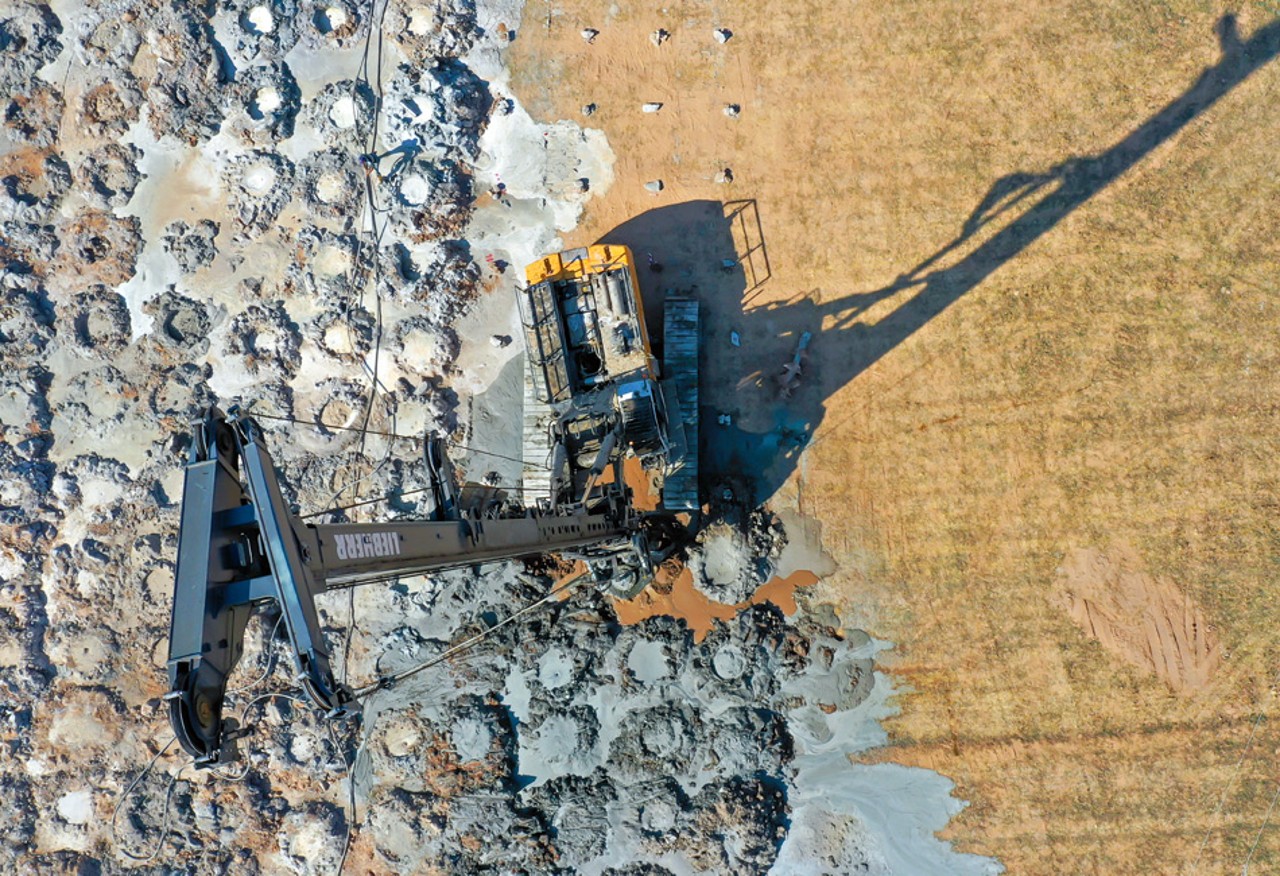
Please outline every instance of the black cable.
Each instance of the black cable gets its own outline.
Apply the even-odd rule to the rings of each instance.
[[[375,14],[378,8],[378,0],[372,0],[370,10],[370,21],[366,31],[360,66],[357,71],[356,88],[361,83],[371,87],[375,94],[375,102],[372,127],[367,138],[368,152],[372,152],[376,142],[381,108],[384,99],[382,81],[382,53],[385,17],[390,0],[384,0],[380,13]],[[378,37],[376,83],[369,80],[369,59],[372,37],[376,30]],[[355,88],[353,86],[353,100]]]
[[[225,691],[226,696],[249,691],[265,680],[275,666],[277,653],[273,648],[277,633],[284,620],[284,616],[282,612],[265,641],[264,650],[267,655],[266,665],[261,675],[250,683],[237,688],[232,688]]]
[[[362,700],[379,690],[388,688],[401,681],[428,669],[472,647],[498,630],[534,610],[548,603],[555,597],[569,588],[580,583],[587,577],[586,572],[571,577],[550,591],[546,595],[516,611],[503,620],[462,642],[447,649],[437,656],[405,670],[379,677],[374,681],[354,691],[354,695],[357,700]]]
[[[354,508],[386,502],[429,491],[433,487],[422,487],[416,489],[360,501],[340,506],[329,507],[324,510],[298,515],[298,519],[304,520],[328,514],[349,510]],[[495,490],[523,495],[532,491],[526,487],[498,485],[484,485]]]
[[[455,442],[445,441],[448,446],[468,452],[513,462],[519,463],[523,465],[531,465],[524,460],[490,451],[472,447]],[[542,464],[535,467],[550,469],[550,465]]]
[[[400,498],[428,491],[431,487],[425,487],[401,493],[394,497],[390,495],[361,501],[342,506],[338,506],[298,516],[303,520],[347,510],[358,507],[390,501],[393,498]]]
[[[365,359],[361,358],[361,366],[369,375],[369,392],[364,408],[362,426],[358,431],[362,434],[358,454],[363,455],[368,435],[368,426],[379,390],[378,372],[384,328],[384,320],[380,288],[381,278],[381,242],[387,226],[385,221],[380,228],[377,221],[377,210],[371,175],[367,173],[365,182],[373,236],[372,274],[375,299],[375,333],[374,360],[372,369]],[[364,480],[377,474],[389,462],[391,450],[389,446],[387,453],[379,464],[366,474],[344,484],[325,504],[332,503],[347,490]],[[368,279],[367,275],[359,284],[362,306]],[[350,335],[352,308],[348,306],[346,316],[347,330]],[[394,429],[395,410],[391,414]]]
[[[340,876],[348,856],[353,836],[354,827],[358,819],[358,812],[356,803],[354,770],[364,746],[364,739],[360,741],[350,763],[346,759],[345,753],[334,732],[332,721],[326,724],[330,738],[342,759],[347,776],[348,784],[348,800],[350,811],[347,821],[343,850],[336,872]]]
[[[374,14],[377,9],[378,0],[372,0],[370,22],[366,35],[361,64],[358,76],[367,85],[375,85],[375,102],[372,127],[368,138],[369,152],[372,152],[376,144],[380,114],[384,97],[382,79],[382,63],[385,17],[390,0],[383,0],[381,11]],[[372,37],[376,31],[378,38],[376,57],[376,73],[374,83],[369,80],[369,53]]]
[[[376,305],[376,318],[374,360],[372,370],[364,359],[361,365],[370,375],[369,395],[365,405],[360,451],[362,455],[366,444],[367,429],[379,390],[378,370],[384,327],[384,320],[380,290],[381,276],[381,243],[388,224],[384,222],[380,228],[377,219],[379,208],[375,196],[372,177],[377,171],[376,166],[366,167],[365,184],[373,241],[372,272]],[[376,154],[380,116],[384,98],[382,79],[385,19],[390,0],[383,0],[380,12],[377,0],[371,0],[369,27],[366,31],[361,62],[353,92],[362,80],[366,86],[372,85],[369,76],[369,59],[373,36],[377,32],[375,102],[372,115],[373,119],[366,143],[366,155]],[[352,290],[360,288],[360,305],[363,306],[369,276],[367,272],[358,283],[350,283],[347,299],[346,318],[348,332],[352,331]],[[386,465],[390,458],[390,447],[382,461],[367,474],[343,485],[328,501],[333,502],[347,490],[362,480],[372,477]],[[354,264],[358,271],[363,263],[364,243],[358,234]]]
[[[276,420],[338,431],[363,432],[372,435],[413,442],[423,442],[423,438],[416,436],[410,436],[397,433],[374,430],[366,430],[356,427],[341,426],[317,420],[306,420],[278,415],[251,412],[251,416],[255,418]],[[447,446],[467,452],[496,458],[528,465],[534,465],[524,460],[445,439],[439,439]],[[541,464],[535,467],[550,469],[549,465]]]
[[[361,363],[369,373],[370,385],[360,432],[359,455],[364,456],[373,408],[379,393],[379,369],[384,330],[384,318],[381,291],[381,243],[389,223],[384,221],[379,228],[378,215],[380,211],[374,189],[373,175],[378,169],[374,167],[366,168],[365,187],[373,240],[372,261],[372,278],[375,301],[375,324],[374,351],[372,367],[362,358]],[[377,32],[377,69],[373,120],[366,146],[366,154],[376,154],[379,124],[383,100],[382,63],[385,34],[385,19],[390,0],[382,0],[381,12],[375,14],[378,0],[372,0],[369,25],[367,29],[360,73],[367,86],[369,50],[373,33]],[[343,648],[342,681],[347,682],[350,648],[355,625],[354,590],[350,590],[348,603],[349,621]],[[390,442],[382,460],[366,475],[342,486],[326,504],[332,503],[347,490],[367,478],[372,478],[388,464],[391,458],[392,447]],[[347,836],[338,870],[339,875],[345,863],[350,843],[350,821]],[[359,507],[374,502],[358,502],[341,509],[330,509],[327,513]],[[351,309],[349,296],[346,318],[348,332],[351,332]],[[391,415],[393,433],[396,427],[396,406],[393,399]],[[360,284],[362,305],[367,276]],[[359,267],[363,248],[361,244],[355,263]],[[354,817],[354,788],[352,789],[352,804]],[[349,773],[349,783],[355,780]]]
[[[369,62],[369,55],[374,28],[373,13],[376,8],[377,0],[372,0],[368,27],[366,29],[361,62],[352,86],[351,95],[354,104],[358,99],[359,86],[363,84],[374,90],[368,74]],[[371,144],[376,138],[377,123],[381,107],[381,85],[380,76],[375,95],[375,104],[373,110],[373,126],[365,140],[366,155],[371,151]],[[361,256],[364,242],[358,236],[354,264],[358,270],[361,263]],[[347,307],[348,326],[349,326],[352,297],[352,291],[357,285],[353,283],[348,286]],[[357,137],[359,138],[359,129],[357,124]]]
[[[366,191],[371,212],[370,219],[374,231],[373,270],[373,287],[375,299],[375,332],[373,358],[373,364],[370,370],[370,392],[365,408],[361,431],[360,454],[364,453],[373,406],[378,394],[378,375],[384,326],[382,300],[380,288],[381,276],[381,240],[388,223],[384,222],[380,230],[376,218],[376,206],[371,175],[366,175]],[[381,463],[375,471],[381,468]]]
[[[171,778],[166,789],[162,822],[160,836],[154,848],[147,855],[140,855],[120,846],[120,851],[131,860],[148,863],[156,858],[161,850],[168,833],[171,810],[170,804],[173,790],[181,774],[193,761],[188,761],[182,765]],[[124,792],[116,801],[111,820],[111,832],[114,841],[116,836],[118,815],[121,807],[136,787],[150,772],[159,758],[164,755],[177,740],[175,734],[151,759],[146,766],[130,783]]]
[[[257,419],[269,419],[303,425],[312,425],[329,429],[354,432],[367,431],[367,434],[393,438],[402,440],[415,441],[423,440],[415,436],[408,436],[395,433],[373,430],[362,430],[358,428],[337,425],[316,421],[309,421],[296,418],[272,414],[253,412],[252,416]]]
[[[354,603],[355,591],[352,587],[348,592],[348,623],[343,645],[341,684],[346,685],[349,673],[349,658],[352,638],[355,627],[355,608]]]

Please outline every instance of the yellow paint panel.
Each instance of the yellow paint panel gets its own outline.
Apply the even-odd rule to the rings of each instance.
[[[566,261],[563,253],[550,254],[527,266],[525,270],[528,283],[532,285],[546,281],[565,280],[578,280],[590,273],[602,273],[624,267],[628,270],[635,297],[635,305],[642,343],[647,356],[652,357],[651,349],[633,254],[627,246],[615,244],[596,244],[586,248],[587,256]]]
[[[526,275],[527,281],[531,285],[555,278],[562,272],[562,261],[559,254],[551,254],[531,264],[526,267]]]
[[[532,284],[550,280],[579,279],[588,273],[598,273],[624,266],[631,269],[634,281],[634,262],[631,252],[626,246],[601,244],[588,247],[586,258],[565,261],[563,253],[551,254],[527,266],[526,275],[528,282]]]

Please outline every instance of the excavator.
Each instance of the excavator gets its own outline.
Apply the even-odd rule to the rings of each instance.
[[[184,477],[169,647],[167,700],[173,732],[199,769],[235,761],[237,741],[246,731],[223,710],[228,680],[243,653],[246,626],[254,612],[277,605],[291,646],[297,679],[310,702],[332,720],[360,714],[354,690],[338,681],[316,608],[316,597],[329,591],[480,563],[549,554],[582,561],[602,590],[626,599],[649,584],[653,567],[672,551],[696,515],[697,425],[697,302],[671,293],[664,302],[664,354],[661,364],[648,335],[633,256],[626,247],[601,245],[553,254],[529,266],[517,295],[527,341],[526,422],[541,424],[525,441],[526,469],[546,472],[532,501],[494,500],[490,491],[461,487],[442,438],[430,433],[423,441],[424,496],[421,519],[395,519],[380,523],[309,523],[288,505],[262,429],[251,413],[211,407],[194,426]],[[634,459],[661,485],[662,499],[654,510],[638,511],[625,468]]]

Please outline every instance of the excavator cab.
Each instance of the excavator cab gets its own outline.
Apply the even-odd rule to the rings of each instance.
[[[697,514],[696,300],[668,294],[664,324],[671,355],[660,365],[650,338],[633,254],[626,246],[601,244],[546,256],[526,268],[527,285],[518,292],[527,353],[525,408],[525,489],[553,504],[569,501],[590,502],[605,467],[613,461],[634,457],[660,481],[666,510]],[[544,481],[539,470],[545,466],[551,471]],[[684,318],[672,320],[673,306]]]

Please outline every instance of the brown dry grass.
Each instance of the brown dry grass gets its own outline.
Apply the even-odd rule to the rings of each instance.
[[[915,293],[906,289],[848,317],[850,327],[816,337],[811,389],[824,406],[816,437],[778,496],[820,519],[841,570],[822,585],[867,628],[898,643],[890,668],[910,687],[883,758],[940,769],[973,804],[949,829],[962,848],[1000,856],[1012,873],[1189,873],[1205,841],[1197,873],[1238,872],[1260,834],[1251,872],[1280,870],[1280,817],[1259,834],[1276,788],[1280,721],[1253,722],[1261,709],[1280,717],[1271,689],[1280,657],[1276,571],[1280,553],[1280,384],[1276,383],[1280,217],[1275,133],[1280,129],[1280,62],[1270,62],[945,309],[862,368],[847,368],[848,347],[874,347],[888,317]],[[995,181],[1015,171],[1037,172],[1108,149],[1192,85],[1221,55],[1213,27],[1227,6],[1181,0],[1167,2],[798,4],[778,2],[668,3],[666,11],[620,3],[611,17],[595,3],[530,0],[513,54],[519,96],[539,118],[573,117],[589,101],[617,156],[617,184],[594,205],[572,242],[590,241],[652,207],[703,198],[756,198],[773,271],[754,305],[805,294],[820,302],[884,287],[950,242]],[[1224,664],[1206,685],[1186,695],[1111,655],[1074,625],[1055,593],[1056,571],[1072,550],[1131,543],[1147,570],[1198,603],[1222,643]],[[731,393],[751,362],[714,355],[711,376]],[[934,267],[953,265],[1021,213],[1016,207]],[[1237,8],[1243,40],[1280,11],[1257,3]],[[760,331],[753,349],[784,357],[792,344]],[[729,193],[709,180],[723,166],[736,174]],[[660,50],[646,40],[659,25],[674,35]],[[713,25],[736,33],[723,48],[709,38]],[[602,30],[592,47],[576,36],[584,25]],[[656,199],[640,183],[657,177],[668,186]],[[638,111],[647,99],[668,104],[657,116]],[[728,121],[719,108],[739,102],[743,115]]]

